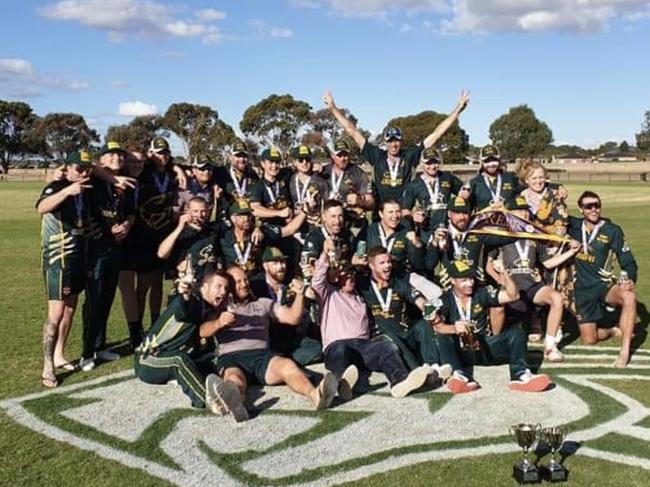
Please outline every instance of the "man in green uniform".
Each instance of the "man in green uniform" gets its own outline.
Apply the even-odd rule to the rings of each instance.
[[[326,199],[335,199],[344,203],[346,226],[363,229],[368,224],[365,214],[367,210],[372,210],[374,206],[374,198],[372,194],[372,186],[370,180],[362,168],[358,165],[351,163],[350,158],[351,150],[349,142],[342,138],[335,141],[333,151],[328,151],[332,163],[324,167],[321,174],[328,185],[328,195]]]
[[[402,217],[411,219],[415,229],[430,233],[440,226],[446,226],[447,220],[447,205],[451,195],[457,195],[467,199],[471,196],[468,189],[463,189],[463,182],[453,174],[439,169],[443,162],[442,155],[435,147],[430,147],[422,152],[422,163],[423,171],[421,175],[406,185],[401,203],[402,209]]]
[[[380,203],[388,199],[400,199],[406,184],[410,181],[412,172],[418,164],[422,151],[435,145],[449,128],[458,118],[469,102],[469,92],[462,91],[457,104],[449,116],[444,119],[424,140],[421,145],[415,148],[407,149],[402,148],[402,133],[398,127],[388,127],[384,132],[383,138],[386,145],[386,150],[381,149],[377,146],[368,142],[365,137],[352,121],[337,107],[329,90],[323,97],[326,107],[332,113],[339,123],[353,139],[360,149],[363,158],[368,161],[373,168],[375,188],[377,195],[377,202]]]
[[[214,182],[222,188],[221,205],[227,211],[233,203],[239,199],[243,199],[250,203],[251,192],[253,187],[260,178],[251,167],[249,161],[249,151],[247,145],[242,141],[238,140],[233,144],[228,164],[216,167],[213,172],[213,176]]]
[[[117,287],[121,267],[122,243],[130,231],[135,220],[135,203],[132,191],[123,191],[99,178],[93,177],[91,180],[93,187],[91,195],[91,218],[87,232],[88,248],[85,302],[83,308],[83,348],[79,365],[82,370],[89,371],[95,367],[95,359],[109,361],[118,359],[119,355],[106,349],[106,333],[107,323]],[[108,141],[101,149],[99,165],[103,170],[115,175],[119,174],[124,164],[125,151],[118,142]]]
[[[576,313],[582,340],[589,345],[613,336],[622,336],[621,350],[614,366],[620,368],[626,367],[630,358],[630,349],[636,318],[636,300],[635,285],[638,275],[638,267],[630,248],[625,239],[622,229],[610,220],[601,217],[601,199],[595,192],[586,191],[579,197],[578,204],[583,218],[570,217],[568,231],[570,236],[581,243],[581,249],[575,258],[576,276],[575,287]],[[621,307],[621,312],[618,327],[610,329],[597,328],[596,322],[603,317],[602,307],[606,304]],[[617,259],[621,270],[619,281],[615,282],[611,273],[611,260],[614,255]]]
[[[502,167],[501,158],[498,148],[495,145],[489,144],[481,148],[480,155],[481,166],[479,174],[470,180],[471,198],[470,202],[473,209],[481,210],[489,206],[494,207],[504,206],[506,202],[512,199],[524,189],[515,174],[511,172],[503,171]]]
[[[303,211],[307,216],[307,221],[295,236],[302,246],[304,242],[304,238],[310,229],[317,227],[321,222],[321,209],[323,201],[327,198],[327,183],[322,177],[313,171],[312,152],[310,148],[304,145],[301,145],[292,149],[290,153],[293,164],[295,170],[290,178],[289,185],[290,195],[294,211]]]
[[[365,230],[359,233],[358,241],[366,241],[367,248],[380,247],[387,249],[393,262],[393,271],[399,276],[403,276],[411,271],[424,273],[424,258],[425,248],[415,231],[401,224],[401,210],[399,201],[389,199],[379,203],[379,221],[373,223]]]
[[[134,367],[136,376],[144,382],[151,384],[165,384],[172,380],[176,381],[195,408],[209,407],[216,415],[228,412],[228,404],[239,395],[236,387],[224,383],[214,374],[205,375],[196,361],[200,339],[214,335],[209,326],[205,327],[200,326],[205,322],[210,324],[211,315],[225,302],[228,292],[229,280],[223,271],[216,271],[206,275],[197,292],[193,293],[193,278],[191,272],[182,277],[179,283],[178,294],[147,333],[142,343],[136,350],[134,356]]]
[[[280,354],[291,357],[297,363],[303,366],[314,362],[321,358],[322,344],[319,339],[318,328],[314,329],[307,313],[304,312],[300,326],[286,326],[272,319],[269,331],[270,349]],[[268,298],[284,306],[291,306],[296,296],[292,289],[300,283],[295,280],[290,280],[291,287],[287,282],[287,258],[279,248],[270,246],[265,249],[262,257],[264,274],[264,278],[251,283],[252,291],[255,296],[259,298],[263,297]],[[308,335],[312,331],[312,336]]]
[[[37,211],[42,216],[41,227],[41,264],[45,285],[47,304],[47,317],[44,323],[42,336],[43,356],[42,385],[51,388],[58,386],[54,368],[69,365],[64,356],[64,349],[76,307],[78,295],[84,288],[86,249],[84,234],[89,218],[89,198],[85,191],[91,188],[88,177],[92,166],[89,152],[82,151],[69,154],[66,160],[66,179],[51,182],[43,190],[36,204]]]
[[[344,211],[342,201],[331,199],[324,203],[322,213],[322,222],[321,226],[311,231],[307,236],[305,241],[304,252],[308,253],[310,259],[315,260],[319,257],[322,251],[325,239],[329,237],[334,241],[336,248],[336,260],[343,264],[350,263],[357,264],[354,254],[355,248],[355,239],[350,230],[346,228],[345,223]]]
[[[394,342],[398,347],[405,364],[411,371],[424,364],[432,366],[432,372],[437,370],[434,366],[440,363],[434,340],[434,336],[431,324],[423,319],[412,322],[408,318],[406,312],[408,302],[423,311],[426,301],[419,291],[410,284],[407,276],[396,276],[393,271],[393,262],[386,248],[380,247],[374,247],[369,250],[368,259],[371,275],[358,281],[359,292],[366,303],[370,320],[370,332],[371,338],[381,336]]]
[[[263,177],[255,183],[251,191],[250,205],[256,218],[260,219],[265,222],[283,226],[292,216],[291,205],[291,200],[287,181],[279,177],[281,167],[280,164],[282,160],[280,153],[276,148],[270,148],[263,151],[261,155],[261,166],[263,170]]]
[[[453,287],[441,296],[442,305],[438,312],[434,328],[436,334],[435,339],[442,361],[451,365],[454,372],[447,382],[448,389],[454,393],[472,392],[480,387],[471,374],[468,368],[474,365],[489,365],[503,363],[510,363],[510,389],[525,392],[539,392],[545,390],[550,384],[549,376],[532,374],[526,361],[526,334],[520,327],[511,326],[498,335],[490,335],[488,308],[515,301],[518,297],[517,287],[509,274],[500,269],[495,269],[503,275],[504,289],[500,290],[490,286],[475,288],[473,268],[461,261],[455,261],[448,267]]]

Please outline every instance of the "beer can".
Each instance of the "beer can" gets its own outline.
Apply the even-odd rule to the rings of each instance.
[[[366,255],[367,251],[367,242],[362,240],[357,243],[356,254],[356,255],[361,257],[362,256]]]

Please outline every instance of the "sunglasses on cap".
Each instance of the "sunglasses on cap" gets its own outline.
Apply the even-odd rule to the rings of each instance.
[[[401,140],[402,136],[401,131],[399,128],[392,127],[394,128],[389,128],[385,133],[383,138],[387,141],[394,139],[399,140]]]
[[[482,161],[483,164],[498,163],[500,162],[500,159],[496,157],[492,156],[489,157],[483,160]]]
[[[194,166],[197,170],[202,171],[210,171],[211,169],[212,168],[208,165],[202,165],[198,166]]]
[[[593,203],[589,203],[582,205],[581,206],[582,209],[589,210],[600,209],[601,207],[601,203],[599,202],[591,202]]]

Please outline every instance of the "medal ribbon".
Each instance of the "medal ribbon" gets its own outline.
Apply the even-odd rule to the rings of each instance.
[[[590,244],[594,241],[598,234],[600,229],[604,225],[605,221],[601,220],[598,224],[595,225],[591,234],[587,241],[587,229],[585,223],[583,219],[581,230],[582,234],[582,240],[583,252],[588,255],[588,248]]]
[[[460,299],[456,295],[455,293],[451,293],[453,294],[456,306],[462,322],[463,321],[471,322],[472,298],[470,297],[467,308],[464,307]]]
[[[268,194],[272,204],[275,204],[279,196],[279,184],[277,181],[271,186],[269,186],[265,181],[265,188]]]
[[[83,209],[84,205],[83,196],[82,194],[78,194],[73,196],[73,201],[78,224],[81,225],[83,221]]]
[[[497,189],[493,190],[488,176],[484,174],[483,175],[484,180],[486,185],[492,196],[492,200],[491,201],[495,202],[499,201],[501,197],[502,181],[502,176],[499,172],[496,177],[496,188]]]
[[[434,205],[434,204],[438,203],[439,192],[440,184],[438,175],[434,179],[434,188],[432,189],[431,185],[423,175],[421,178],[429,195],[430,201],[430,205]]]
[[[384,313],[388,313],[389,311],[392,298],[392,294],[393,292],[392,288],[388,288],[388,289],[385,301],[382,296],[381,291],[377,285],[377,283],[373,281],[372,286],[374,293],[378,300],[381,308]]]
[[[390,185],[394,187],[397,183],[397,178],[399,171],[401,160],[400,158],[393,158],[389,156],[387,158],[387,165],[389,170],[390,180]],[[391,163],[392,160],[395,163]]]
[[[334,167],[332,167],[331,170],[331,179],[332,193],[337,194],[340,192],[340,189],[344,175],[344,172],[341,172],[341,174],[338,178],[337,180],[336,176],[336,172]]]
[[[249,260],[252,246],[252,242],[249,241],[243,254],[242,255],[241,249],[238,242],[233,245],[237,258],[238,263],[243,266],[247,265]]]
[[[169,175],[166,171],[162,179],[162,182],[160,178],[159,179],[159,174],[155,173],[152,174],[153,176],[154,183],[160,195],[161,194],[166,193],[170,180]]]
[[[530,241],[529,240],[525,240],[525,244],[522,249],[522,247],[520,247],[520,241],[516,241],[514,242],[517,253],[519,255],[520,261],[523,265],[524,262],[529,262],[528,256],[529,256]]]
[[[309,176],[301,191],[300,184],[300,179],[298,175],[296,175],[296,191],[298,199],[297,203],[302,203],[305,199],[307,195],[309,186],[311,182],[311,176]]]
[[[387,237],[381,224],[382,223],[378,223],[379,236],[383,246],[388,252],[390,254],[395,242],[396,238],[395,233],[389,237]]]
[[[235,172],[231,166],[229,171],[232,182],[235,187],[235,191],[241,196],[245,196],[247,188],[247,180],[245,176],[242,176],[241,185],[237,178]]]
[[[466,248],[462,245],[468,233],[467,231],[463,232],[459,232],[449,223],[449,234],[451,237],[452,243],[454,250],[454,255],[461,255],[461,250],[464,250]],[[460,244],[457,239],[456,236],[460,236]]]

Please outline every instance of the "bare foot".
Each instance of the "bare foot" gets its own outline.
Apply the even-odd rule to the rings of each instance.
[[[74,364],[70,362],[63,357],[55,357],[53,361],[55,369],[59,369],[60,368],[66,371],[75,371],[77,368]]]
[[[54,371],[44,370],[41,376],[42,385],[46,388],[50,389],[58,387],[58,382]]]
[[[615,368],[626,368],[626,367],[629,362],[629,355],[625,353],[621,352],[616,360],[613,364],[614,369]]]

